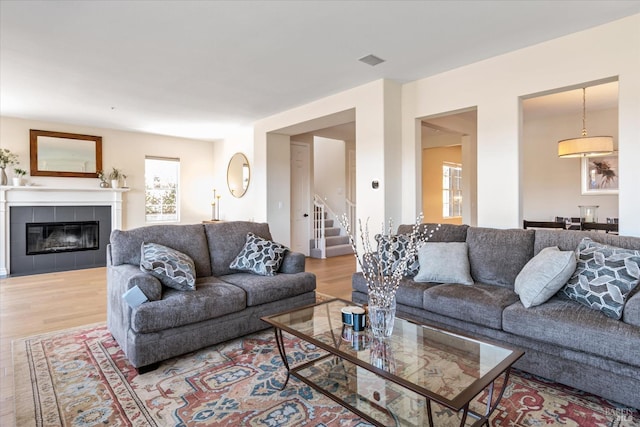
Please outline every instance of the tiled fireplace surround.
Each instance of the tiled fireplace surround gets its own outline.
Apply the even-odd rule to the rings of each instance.
[[[46,214],[57,211],[61,216],[78,215],[96,215],[101,216],[102,209],[87,209],[91,207],[107,207],[111,209],[104,222],[111,222],[107,230],[104,223],[100,228],[101,248],[105,246],[108,241],[110,231],[122,227],[123,193],[129,189],[73,188],[59,188],[39,186],[27,186],[21,187],[1,186],[0,194],[0,277],[10,275],[12,242],[14,243],[19,239],[26,239],[25,235],[11,236],[12,208],[21,208],[13,211],[24,213],[24,207],[33,207],[35,212]],[[78,222],[93,218],[77,217]],[[44,257],[52,257],[61,255],[48,254]],[[41,221],[49,221],[54,219],[49,218]],[[51,271],[57,271],[55,265]],[[35,270],[34,273],[44,272]],[[37,218],[34,222],[40,222]],[[100,252],[104,255],[104,249]],[[75,256],[73,252],[69,256]]]

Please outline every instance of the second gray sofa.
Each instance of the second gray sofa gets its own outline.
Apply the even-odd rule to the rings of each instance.
[[[516,368],[640,409],[640,284],[627,300],[621,320],[610,319],[601,312],[568,299],[559,294],[540,305],[525,309],[514,289],[515,279],[528,261],[546,247],[558,246],[560,250],[574,251],[584,237],[589,237],[597,242],[628,249],[640,250],[640,238],[628,237],[592,232],[557,230],[508,230],[450,225],[443,225],[429,241],[434,242],[466,242],[473,285],[426,283],[415,282],[412,277],[404,278],[397,293],[397,315],[423,323],[520,348],[525,351],[525,355],[515,364]],[[363,303],[367,302],[367,285],[360,272],[353,276],[352,301]],[[399,226],[398,233],[410,233],[412,225]]]
[[[263,276],[231,269],[230,264],[244,247],[247,233],[252,233],[264,239],[271,240],[268,224],[248,222],[222,222],[190,225],[156,225],[123,231],[113,230],[107,252],[107,288],[108,293],[107,326],[133,366],[143,371],[160,361],[270,327],[259,318],[315,302],[316,279],[314,274],[305,271],[305,255],[287,251],[278,273],[273,276]],[[159,244],[177,250],[191,257],[195,265],[196,289],[192,291],[181,291],[163,286],[156,277],[140,269],[142,242]],[[132,309],[123,299],[122,295],[135,285],[142,289],[149,301]]]

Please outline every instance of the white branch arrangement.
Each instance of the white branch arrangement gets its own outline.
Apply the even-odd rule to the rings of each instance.
[[[364,252],[361,258],[358,254],[356,238],[349,224],[348,218],[345,213],[339,218],[339,222],[346,231],[356,259],[362,271],[367,284],[370,304],[389,307],[392,303],[400,283],[410,265],[414,262],[419,248],[427,242],[440,227],[439,223],[434,229],[428,230],[426,226],[420,231],[424,214],[420,213],[417,217],[410,233],[406,235],[408,241],[407,250],[393,271],[389,274],[387,263],[393,264],[395,260],[384,260],[383,255],[383,245],[378,244],[376,250],[372,247],[367,219],[363,227],[362,220],[358,220],[359,232]],[[381,236],[393,237],[393,223],[390,218],[387,230],[382,223]]]

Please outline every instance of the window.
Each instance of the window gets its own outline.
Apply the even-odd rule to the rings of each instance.
[[[179,189],[180,159],[171,158],[145,157],[145,218],[147,222],[175,222],[179,221]]]
[[[460,217],[462,216],[462,191],[461,187],[462,173],[462,164],[443,162],[443,218]]]

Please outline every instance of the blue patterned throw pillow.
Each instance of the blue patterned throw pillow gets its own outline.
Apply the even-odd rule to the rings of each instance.
[[[174,249],[155,243],[145,243],[143,242],[141,246],[141,256],[140,269],[158,278],[162,284],[168,287],[183,291],[195,290],[195,284],[196,278],[194,261],[187,255]]]
[[[244,247],[230,265],[229,268],[242,271],[246,271],[265,276],[273,276],[278,272],[288,248],[278,243],[261,238],[253,233],[249,232],[246,237],[246,241]]]
[[[640,251],[624,249],[595,242],[589,238],[584,238],[576,249],[577,267],[574,273],[563,289],[564,294],[571,299],[594,309],[601,310],[607,317],[620,320],[627,297],[638,284],[640,277]]]
[[[410,245],[410,237],[404,234],[394,235],[383,235],[379,234],[375,236],[378,245],[378,249],[377,253],[380,257],[381,266],[383,271],[383,275],[388,276],[392,275],[395,270],[400,267],[403,260],[408,256]],[[412,256],[407,261],[407,267],[403,276],[414,276],[418,273],[420,266],[418,259],[418,252],[416,247]]]

